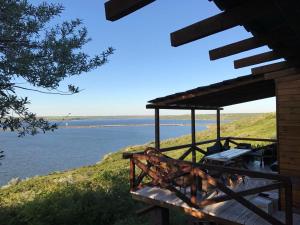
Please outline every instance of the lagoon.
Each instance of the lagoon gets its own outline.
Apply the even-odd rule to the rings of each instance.
[[[61,121],[57,124],[61,127],[54,132],[49,132],[45,134],[39,134],[35,136],[27,136],[19,139],[15,133],[5,132],[0,132],[1,138],[0,149],[5,151],[5,159],[1,161],[0,170],[0,185],[3,185],[13,178],[18,177],[22,179],[38,175],[45,175],[52,172],[65,170],[97,163],[107,154],[118,150],[127,146],[142,144],[153,141],[154,137],[154,120],[151,118],[115,118],[111,119],[92,119]],[[161,139],[173,138],[190,133],[190,120],[161,119]],[[207,120],[199,121],[196,122],[196,131],[205,130],[207,125],[216,122],[212,120]]]

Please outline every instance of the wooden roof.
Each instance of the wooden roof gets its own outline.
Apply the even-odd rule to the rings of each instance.
[[[174,94],[159,98],[149,101],[147,108],[160,108],[174,106],[172,107],[181,106],[206,107],[211,109],[251,101],[275,96],[275,84],[274,79],[266,79],[264,75],[260,74],[255,76],[251,75],[243,76],[234,79],[226,80],[221,82],[206,86],[199,87],[191,90]]]
[[[170,34],[171,41],[171,45],[175,47],[204,38],[237,26],[243,26],[246,30],[252,34],[252,37],[233,43],[210,50],[209,55],[211,60],[219,59],[264,46],[268,46],[270,50],[262,53],[245,57],[234,61],[234,68],[240,68],[265,63],[265,65],[251,68],[251,75],[241,77],[206,86],[200,87],[187,91],[152,100],[147,108],[202,109],[219,109],[221,107],[265,98],[275,96],[275,89],[274,78],[300,73],[300,0],[253,0],[249,1],[241,0],[207,0],[215,3],[221,11],[220,13],[183,28]],[[106,15],[107,19],[113,21],[117,20],[151,3],[155,2],[155,0],[110,0],[105,3]],[[274,59],[280,62],[273,63]],[[187,0],[185,4],[189,4]]]
[[[176,47],[240,25],[248,31],[252,33],[253,37],[211,50],[209,53],[211,61],[263,46],[267,46],[272,50],[262,53],[233,61],[235,68],[241,68],[246,66],[250,66],[275,60],[282,59],[282,62],[252,69],[252,73],[254,74],[285,70],[289,68],[298,67],[300,63],[300,0],[253,0],[249,1],[241,0],[208,0],[213,2],[223,11],[216,15],[203,20],[171,33],[171,44]],[[123,17],[155,1],[156,0],[110,0],[105,3],[106,15],[108,20],[114,21]],[[200,9],[199,14],[202,14]]]

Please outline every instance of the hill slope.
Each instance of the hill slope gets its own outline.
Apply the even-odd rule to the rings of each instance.
[[[98,164],[68,171],[50,174],[46,176],[35,177],[11,186],[0,189],[0,224],[7,225],[13,224],[50,225],[83,225],[110,224],[121,225],[146,224],[141,218],[137,218],[134,213],[136,209],[141,206],[132,200],[129,194],[128,175],[129,164],[127,160],[123,160],[121,156],[123,151],[136,151],[143,150],[146,145],[129,147],[107,156]],[[276,119],[274,114],[266,114],[248,118],[242,118],[234,122],[226,124],[222,126],[222,136],[235,136],[269,138],[275,138],[275,123]],[[164,140],[161,147],[173,146],[190,142],[190,136],[185,136],[174,139]],[[211,126],[208,130],[197,133],[197,141],[211,139],[215,139],[215,127]]]

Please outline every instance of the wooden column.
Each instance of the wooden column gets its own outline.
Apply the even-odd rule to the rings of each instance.
[[[151,210],[150,217],[150,224],[153,225],[169,225],[169,210],[166,208],[160,207],[158,206]]]
[[[157,107],[155,110],[155,148],[159,150],[160,148],[160,123],[159,114],[159,110]]]
[[[130,159],[130,191],[134,191],[135,187],[135,165],[133,159]]]
[[[217,139],[219,143],[220,141],[220,136],[221,138],[220,129],[220,109],[218,109],[217,112]]]
[[[196,152],[195,148],[196,144],[196,136],[195,121],[195,109],[192,109],[191,112],[191,133],[192,145],[191,149],[192,147],[192,162],[195,163],[196,163]]]

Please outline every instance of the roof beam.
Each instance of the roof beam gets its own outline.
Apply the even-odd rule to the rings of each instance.
[[[234,68],[237,69],[249,66],[266,62],[282,58],[279,54],[273,51],[269,51],[267,52],[266,52],[248,57],[247,57],[237,60],[234,61]]]
[[[225,82],[222,82],[225,84],[221,86],[221,82],[216,84],[220,87],[217,87],[207,86],[206,90],[199,91],[198,93],[196,89],[192,92],[190,91],[187,93],[182,93],[175,95],[167,96],[159,99],[155,99],[149,102],[155,104],[156,101],[158,103],[156,104],[171,105],[177,103],[175,102],[183,101],[197,97],[203,95],[205,95],[218,92],[223,91],[229,90],[236,87],[237,85],[237,84],[233,83],[230,84],[230,80],[229,80]],[[239,82],[238,86],[241,86],[251,84],[259,81],[264,80],[264,76],[257,76],[253,78],[255,79],[247,79]]]
[[[127,15],[132,13],[137,10],[155,1],[156,0],[110,0],[105,3],[105,5],[106,19],[110,21],[115,21]]]
[[[223,110],[223,108],[217,107],[206,106],[188,105],[162,105],[148,104],[147,106],[146,104],[146,109],[171,109],[188,110],[194,109],[199,110]]]
[[[172,46],[176,47],[211,35],[234,27],[250,21],[257,18],[261,16],[265,16],[269,13],[273,13],[272,10],[267,10],[267,7],[271,6],[263,2],[259,1],[260,8],[256,6],[257,0],[252,0],[242,5],[226,11],[196,23],[179,30],[171,33],[171,42]]]
[[[265,45],[266,43],[260,39],[256,37],[252,37],[230,44],[214,49],[209,51],[210,60],[215,60],[226,57],[236,54],[246,51],[261,47]]]
[[[287,75],[299,74],[300,70],[299,68],[291,67],[293,68],[290,68],[286,69],[273,72],[265,74],[265,79],[277,79],[279,78],[289,76]]]
[[[286,61],[281,61],[283,62],[279,62],[266,65],[257,67],[251,69],[253,75],[262,74],[264,74],[272,72],[281,70],[286,69],[292,66]]]

